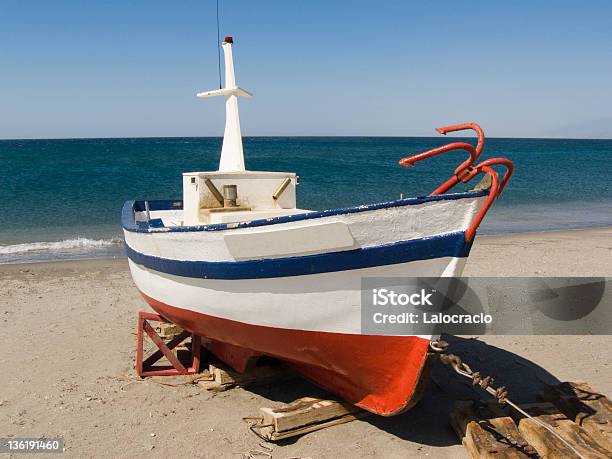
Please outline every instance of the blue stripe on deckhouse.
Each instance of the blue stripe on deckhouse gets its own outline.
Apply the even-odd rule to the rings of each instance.
[[[445,257],[467,257],[472,243],[465,241],[465,232],[454,232],[446,234],[345,251],[283,258],[217,262],[167,259],[140,253],[126,245],[127,255],[133,262],[158,272],[192,278],[217,279],[230,280],[272,278],[305,275],[358,269]]]

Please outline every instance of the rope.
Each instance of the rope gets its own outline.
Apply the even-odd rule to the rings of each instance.
[[[500,404],[507,404],[527,418],[531,419],[536,423],[547,430],[562,443],[580,459],[588,459],[555,431],[553,427],[526,412],[508,398],[508,392],[504,386],[494,388],[490,385],[495,381],[489,376],[483,378],[479,372],[473,372],[469,366],[458,356],[453,354],[446,354],[442,353],[448,347],[448,343],[442,340],[431,341],[430,348],[440,354],[440,361],[445,365],[450,365],[456,373],[471,380],[473,385],[479,387],[497,399]]]
[[[249,430],[263,440],[268,441],[269,439],[264,436],[261,432],[262,429],[268,427],[273,427],[274,425],[273,423],[269,424],[262,424],[263,418],[260,416],[248,416],[241,419],[247,423]]]

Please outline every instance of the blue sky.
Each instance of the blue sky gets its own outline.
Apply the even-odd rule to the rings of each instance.
[[[452,1],[221,1],[221,35],[234,35],[238,84],[256,95],[253,99],[240,101],[243,135],[380,135],[407,136],[434,135],[433,127],[467,121],[481,122],[489,136],[612,138],[612,2],[608,1]],[[142,136],[221,136],[224,119],[222,99],[196,100],[194,93],[218,86],[214,0],[188,1],[1,1],[0,6],[0,138],[111,137]]]

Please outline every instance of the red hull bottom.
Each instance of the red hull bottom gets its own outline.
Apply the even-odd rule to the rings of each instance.
[[[144,298],[156,312],[191,332],[211,340],[210,348],[219,358],[239,372],[244,371],[250,358],[266,355],[288,362],[302,375],[317,385],[368,411],[385,416],[395,415],[410,408],[420,399],[433,360],[429,352],[429,340],[411,336],[402,337],[386,336],[356,335],[286,329],[254,325],[219,318],[167,305],[143,294]]]

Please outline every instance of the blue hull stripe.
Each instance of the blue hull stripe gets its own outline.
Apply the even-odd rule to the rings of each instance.
[[[472,244],[465,241],[465,232],[454,232],[442,235],[434,236],[382,245],[345,251],[284,258],[221,262],[173,260],[139,253],[126,245],[127,255],[133,262],[155,271],[180,276],[192,278],[219,279],[230,280],[272,278],[315,274],[381,266],[445,257],[467,257]]]

